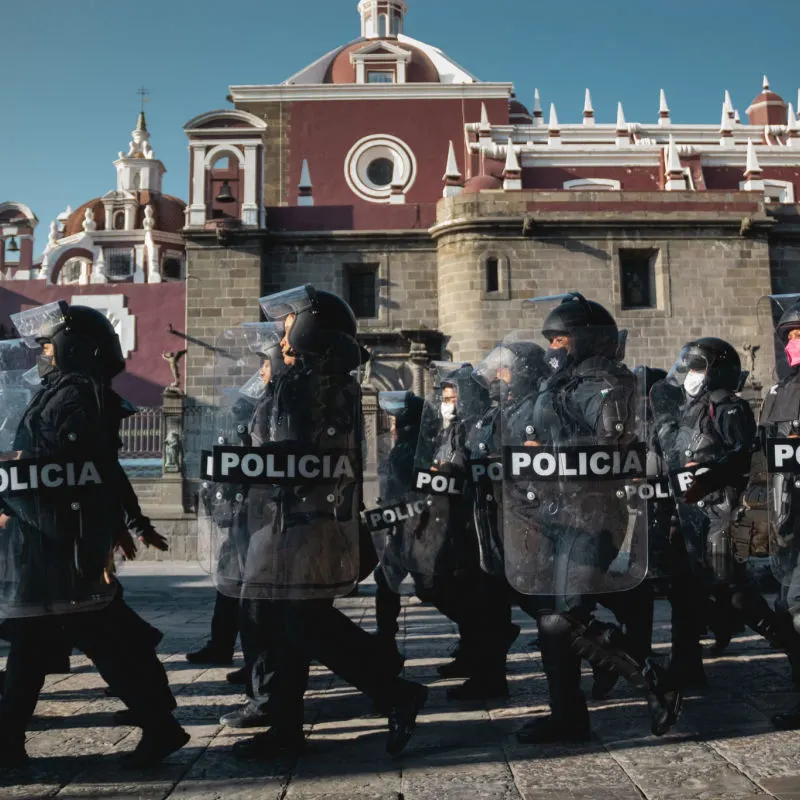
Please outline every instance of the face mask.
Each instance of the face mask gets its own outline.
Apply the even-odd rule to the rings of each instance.
[[[794,367],[800,364],[800,338],[790,339],[785,349],[790,367]]]
[[[684,388],[687,394],[691,397],[696,397],[700,392],[705,382],[705,373],[697,372],[689,372],[684,383]]]
[[[561,348],[552,348],[547,351],[546,358],[547,363],[554,373],[564,369],[570,361],[570,357],[568,349],[563,347]]]
[[[455,403],[447,403],[443,402],[440,407],[441,414],[446,427],[448,426],[452,420],[455,414]]]
[[[52,358],[41,353],[37,358],[36,367],[40,378],[43,378],[55,370],[55,366],[51,362]]]

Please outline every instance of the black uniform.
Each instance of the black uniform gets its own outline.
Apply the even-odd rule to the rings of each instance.
[[[24,760],[25,731],[36,704],[48,666],[48,652],[53,640],[80,648],[93,661],[106,682],[129,707],[143,730],[142,741],[129,759],[131,766],[148,766],[184,744],[189,738],[171,715],[175,705],[164,670],[154,651],[153,630],[128,608],[115,584],[104,577],[116,533],[124,528],[124,504],[129,485],[117,461],[119,421],[124,412],[119,397],[108,387],[109,378],[125,368],[118,341],[109,322],[97,310],[60,304],[58,323],[38,332],[40,339],[55,346],[55,367],[42,358],[45,374],[41,391],[34,397],[18,428],[14,444],[22,459],[70,462],[93,461],[103,481],[100,488],[83,494],[15,495],[4,497],[5,538],[18,530],[26,546],[17,565],[21,578],[11,614],[4,627],[11,642],[4,695],[0,701],[0,753],[8,765]]]

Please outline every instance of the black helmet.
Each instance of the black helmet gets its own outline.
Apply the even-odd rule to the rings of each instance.
[[[527,341],[513,341],[498,345],[474,370],[473,377],[479,384],[493,393],[498,381],[498,370],[507,369],[510,374],[510,382],[506,390],[516,399],[520,399],[537,388],[542,379],[549,376],[551,371],[546,362],[546,352],[540,345]]]
[[[737,391],[739,387],[741,378],[741,361],[736,349],[729,343],[721,339],[713,337],[704,337],[688,343],[682,351],[682,357],[689,369],[705,370],[706,376],[705,385],[708,390],[727,389],[731,391]]]
[[[612,360],[616,359],[619,346],[619,331],[613,316],[599,303],[586,299],[578,293],[572,293],[561,302],[547,317],[543,325],[542,333],[549,341],[558,336],[568,336],[574,339],[574,348],[571,354],[577,361],[596,355],[604,356]]]
[[[53,343],[57,369],[66,373],[81,373],[104,379],[111,379],[126,368],[118,336],[108,318],[97,309],[78,305],[69,305],[63,300],[12,315],[13,322],[24,339],[33,340],[40,344]]]
[[[488,389],[473,379],[474,370],[471,364],[453,365],[453,371],[442,375],[441,382],[442,389],[449,386],[456,389],[456,406],[458,415],[461,420],[468,420],[481,415],[490,404],[490,398]]]
[[[790,330],[794,328],[800,328],[800,302],[797,302],[784,311],[776,327],[776,332],[781,341],[785,344],[787,343]]]

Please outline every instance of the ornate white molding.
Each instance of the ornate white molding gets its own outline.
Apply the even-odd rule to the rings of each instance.
[[[136,318],[125,306],[126,299],[124,294],[113,294],[105,295],[94,294],[90,295],[73,295],[70,300],[70,304],[86,306],[99,310],[107,317],[112,324],[119,338],[123,355],[127,360],[136,347]]]

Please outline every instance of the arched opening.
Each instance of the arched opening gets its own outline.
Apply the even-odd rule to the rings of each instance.
[[[115,211],[113,217],[113,230],[125,230],[125,211]]]
[[[208,218],[213,219],[239,218],[241,214],[241,187],[242,179],[239,159],[234,154],[227,152],[222,152],[217,154],[211,162],[207,170],[209,209]]]
[[[64,285],[70,285],[79,283],[84,263],[83,259],[72,258],[68,260],[64,265],[61,270],[58,277],[58,283]]]

